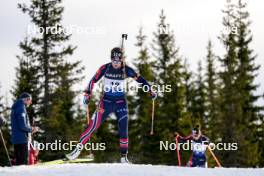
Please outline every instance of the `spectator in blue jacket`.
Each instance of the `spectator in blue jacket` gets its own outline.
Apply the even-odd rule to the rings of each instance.
[[[31,127],[29,121],[28,115],[26,109],[26,107],[30,106],[32,103],[32,98],[30,94],[25,92],[20,95],[18,100],[13,104],[11,111],[11,123],[12,133],[11,137],[12,143],[14,146],[15,155],[15,159],[16,165],[27,165],[28,163],[28,142],[30,133],[34,133],[38,131],[38,127]]]

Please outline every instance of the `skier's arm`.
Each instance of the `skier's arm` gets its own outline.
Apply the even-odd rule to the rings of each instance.
[[[181,142],[185,142],[189,140],[192,140],[193,139],[192,135],[186,136],[187,137],[183,137],[179,135],[178,135],[178,140]]]
[[[151,97],[153,93],[154,93],[151,88],[150,84],[141,76],[134,71],[131,67],[126,66],[126,72],[127,76],[132,78],[138,82],[139,83],[143,85],[141,86],[147,86],[150,94],[151,94]]]
[[[203,144],[208,145],[210,144],[210,139],[206,136],[202,135],[201,137],[202,137]]]
[[[105,73],[106,72],[107,64],[106,64],[102,66],[97,70],[97,72],[96,73],[90,81],[84,92],[90,96],[92,95],[92,91],[95,83],[101,79]]]
[[[22,108],[18,108],[16,113],[16,117],[19,129],[25,132],[32,132],[32,130],[30,126],[28,126],[28,124],[26,122],[27,115],[24,109],[25,108],[20,107]]]

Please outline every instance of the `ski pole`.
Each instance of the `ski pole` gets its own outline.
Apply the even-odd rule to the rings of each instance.
[[[121,45],[122,55],[122,60],[123,60],[122,65],[123,75],[125,79],[126,76],[125,64],[124,51],[124,40],[127,40],[128,35],[126,34],[122,34],[121,38],[122,37]]]
[[[218,166],[218,167],[222,167],[221,163],[219,161],[211,149],[209,145],[208,148],[208,149],[211,154],[215,160]]]
[[[86,114],[87,124],[88,126],[90,121],[89,110],[89,105],[87,103]]]
[[[176,135],[176,140],[175,138],[176,142],[177,153],[178,165],[179,166],[181,166],[181,159],[180,152],[178,144],[179,144],[178,139],[179,135]]]
[[[87,104],[86,112],[87,126],[89,125],[90,121],[89,109],[89,105]],[[88,158],[94,158],[93,154],[92,153],[92,149],[89,150]],[[91,139],[87,142],[91,144]]]
[[[12,165],[8,151],[6,145],[5,141],[3,137],[3,135],[1,130],[0,128],[0,133],[3,144],[6,152],[7,156],[10,166],[12,166]]]
[[[152,100],[152,117],[151,126],[151,130],[150,135],[153,135],[154,133],[154,118],[155,104],[155,100]]]

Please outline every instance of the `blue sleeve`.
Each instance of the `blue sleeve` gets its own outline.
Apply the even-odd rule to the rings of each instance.
[[[131,67],[127,66],[126,67],[126,73],[128,77],[134,78],[137,82],[142,84],[144,86],[148,86],[150,91],[151,89],[151,87],[149,83],[141,76],[136,73]]]
[[[27,112],[24,111],[26,110],[22,107],[20,107],[17,109],[16,116],[16,117],[18,124],[19,129],[25,132],[32,132],[32,130],[30,126],[28,126],[27,121]]]
[[[210,139],[206,136],[203,135],[202,137],[202,141],[209,144],[210,143]]]
[[[126,66],[125,70],[126,68],[126,75],[129,77],[133,78],[138,77],[138,74],[133,70],[135,69],[130,68],[132,67]]]

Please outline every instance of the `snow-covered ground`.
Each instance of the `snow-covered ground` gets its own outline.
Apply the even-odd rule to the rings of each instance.
[[[226,168],[212,168],[208,169],[198,168],[188,168],[171,166],[151,165],[145,165],[123,164],[63,164],[59,165],[33,166],[16,166],[11,168],[9,167],[0,167],[0,176],[264,176],[264,168],[260,169],[256,169]]]

